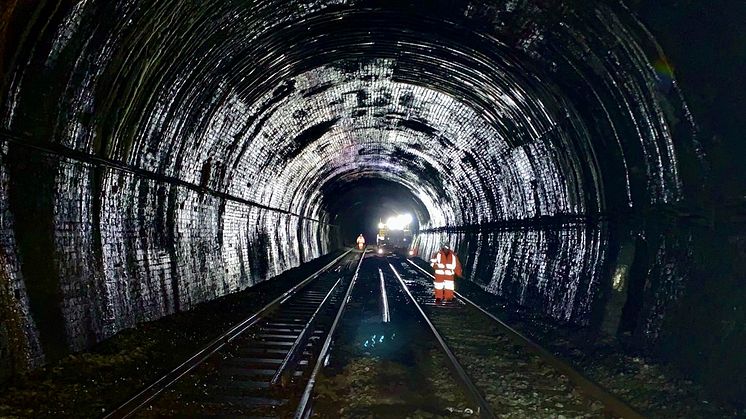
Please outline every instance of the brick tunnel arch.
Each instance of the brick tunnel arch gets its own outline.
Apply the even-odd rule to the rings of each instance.
[[[492,292],[547,306],[548,314],[567,321],[591,322],[591,306],[608,297],[608,274],[615,256],[610,237],[621,233],[608,225],[570,232],[525,231],[529,226],[588,223],[681,202],[702,187],[702,162],[693,121],[660,47],[626,8],[609,2],[583,8],[572,2],[471,2],[263,1],[247,6],[240,2],[86,1],[41,6],[28,35],[5,67],[2,108],[3,150],[0,175],[2,219],[4,279],[15,292],[3,303],[12,308],[13,362],[20,368],[84,348],[123,329],[247,287],[335,249],[343,239],[330,219],[327,193],[359,179],[379,179],[403,185],[426,208],[428,216],[420,238],[423,248],[430,249],[445,234],[458,244],[472,272],[487,272],[481,283]],[[511,274],[533,284],[513,293],[502,285]],[[490,231],[516,227],[520,238],[504,240]],[[664,296],[648,315],[664,313],[675,293]],[[659,325],[643,322],[647,334],[656,335]],[[667,264],[665,249],[681,245],[668,241],[658,264]],[[16,13],[33,15],[19,4]]]

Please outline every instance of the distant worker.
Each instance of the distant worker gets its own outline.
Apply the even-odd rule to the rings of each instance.
[[[357,242],[358,247],[361,251],[364,248],[365,244],[365,239],[361,233],[357,238],[356,242]]]
[[[442,242],[440,250],[431,261],[431,266],[434,268],[435,274],[434,284],[436,305],[442,301],[451,301],[454,297],[455,288],[454,275],[459,271],[460,265],[457,256],[450,248],[448,242]]]

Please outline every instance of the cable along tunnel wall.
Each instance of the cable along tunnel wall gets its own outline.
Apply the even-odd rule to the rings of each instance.
[[[652,63],[663,58],[656,43],[620,3],[576,7],[575,2],[426,2],[403,2],[341,1],[179,2],[87,1],[11,9],[19,42],[16,54],[3,64],[2,125],[6,138],[0,170],[4,261],[3,316],[12,349],[1,353],[18,370],[86,347],[128,327],[246,287],[336,248],[341,239],[329,222],[323,192],[362,179],[378,178],[403,184],[428,211],[425,229],[485,226],[493,223],[634,212],[681,202],[701,181],[692,121],[676,84],[663,85]],[[512,266],[525,283],[539,277],[539,300],[552,300],[551,316],[581,322],[595,296],[592,284],[610,280],[604,272],[614,254],[604,233],[520,234],[508,250],[501,239],[456,239],[471,255],[476,242],[480,272],[492,272],[487,288],[500,294],[500,266]],[[662,312],[679,297],[676,290],[661,297]],[[696,163],[683,172],[677,162],[683,153]],[[96,163],[96,157],[132,170]],[[27,17],[30,32],[17,29]],[[434,238],[422,250],[432,250]]]

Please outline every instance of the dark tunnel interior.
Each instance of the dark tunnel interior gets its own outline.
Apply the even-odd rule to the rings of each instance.
[[[432,254],[444,238],[454,245],[470,281],[485,290],[555,320],[619,337],[629,351],[656,357],[732,400],[746,400],[746,290],[744,283],[746,200],[743,129],[746,15],[741,2],[600,0],[596,1],[490,0],[301,0],[220,1],[64,0],[35,2],[4,0],[0,12],[0,357],[1,380],[106,340],[119,332],[247,288],[353,242],[361,231],[374,243],[377,221],[391,214],[412,213],[421,255]]]
[[[363,234],[367,243],[375,243],[379,223],[385,223],[390,217],[406,214],[412,215],[413,221],[410,228],[416,233],[419,229],[419,224],[428,224],[430,216],[427,207],[405,187],[398,183],[382,179],[368,178],[363,178],[358,180],[345,183],[330,183],[323,193],[324,201],[321,205],[329,215],[329,222],[337,226],[334,234],[338,240],[345,241],[351,246],[358,234]]]

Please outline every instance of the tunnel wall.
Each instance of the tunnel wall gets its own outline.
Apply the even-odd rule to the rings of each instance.
[[[607,280],[604,270],[608,245],[608,233],[603,225],[591,227],[582,224],[539,228],[447,232],[423,232],[417,238],[416,244],[422,257],[426,259],[437,252],[442,242],[448,242],[458,254],[464,270],[464,277],[478,285],[486,291],[560,321],[582,325],[587,325],[591,322],[593,305],[602,289],[601,284]]]
[[[39,196],[27,192],[11,206],[5,201],[3,223],[5,256],[3,299],[3,363],[14,365],[5,371],[18,371],[41,363],[45,355],[53,359],[71,350],[78,351],[138,323],[153,320],[250,286],[330,251],[329,242],[319,240],[319,234],[327,235],[329,231],[317,222],[217,197],[212,194],[140,177],[112,169],[32,151],[37,160],[45,163],[46,171],[23,166],[23,176],[36,184],[41,176],[49,176],[54,198],[51,219],[41,219]],[[35,241],[18,247],[14,241],[15,233]],[[32,292],[25,292],[23,277],[37,282]],[[24,258],[27,275],[15,258],[18,253]],[[25,214],[20,222],[13,223],[12,213]],[[41,271],[28,266],[45,265],[48,269]],[[45,227],[38,231],[31,224]]]
[[[0,157],[0,204],[0,257],[3,263],[0,272],[0,381],[4,380],[17,373],[26,371],[30,367],[40,366],[44,361],[44,355],[39,342],[39,335],[30,311],[29,299],[16,248],[15,232],[13,226],[13,217],[9,209],[8,194],[8,177],[6,166],[7,146],[4,146]]]
[[[746,73],[746,4],[720,0],[708,3],[667,1],[656,2],[628,2],[629,6],[664,49],[674,68],[677,82],[684,92],[688,106],[697,122],[697,140],[706,159],[706,176],[698,188],[692,188],[688,205],[674,208],[643,221],[633,221],[634,228],[651,230],[647,237],[660,254],[665,247],[674,251],[659,271],[668,279],[671,271],[686,281],[654,281],[652,288],[661,294],[673,287],[679,297],[666,316],[660,316],[650,323],[663,325],[656,348],[663,358],[672,361],[688,374],[705,383],[718,395],[730,398],[742,404],[746,397],[746,359],[738,348],[746,347],[746,289],[744,285],[746,261],[746,166],[738,156],[746,155],[746,143],[742,140],[746,119],[743,110],[746,106],[746,88],[742,74]],[[692,164],[685,159],[682,168]]]
[[[661,336],[677,332],[671,326],[670,313],[680,308],[684,291],[688,287],[694,273],[694,233],[691,227],[659,223],[644,230],[626,230],[629,226],[617,222],[604,221],[595,223],[571,223],[538,227],[527,224],[521,228],[480,229],[446,229],[422,232],[417,238],[417,246],[423,258],[436,253],[442,242],[449,242],[456,250],[464,267],[465,277],[488,292],[562,322],[600,329],[604,320],[615,323],[608,325],[606,332],[616,334],[620,326],[623,305],[604,310],[614,292],[627,300],[631,260],[620,261],[619,255],[620,241],[627,245],[635,233],[646,237],[648,262],[645,266],[644,289],[634,297],[639,299],[640,308],[635,313],[631,330],[637,346],[656,352],[660,351]]]
[[[99,11],[88,2],[50,2],[34,5],[13,3],[4,13],[3,65],[23,54],[30,58],[10,81],[6,76],[9,67],[2,65],[5,85],[30,87],[29,97],[18,97],[17,92],[4,94],[2,179],[3,253],[0,330],[0,379],[86,348],[126,328],[189,308],[199,303],[244,289],[337,248],[334,227],[308,216],[263,204],[273,195],[233,195],[224,186],[226,162],[199,157],[208,150],[218,148],[234,127],[224,123],[223,114],[205,122],[206,131],[201,139],[189,133],[190,124],[163,120],[169,111],[157,104],[152,114],[153,126],[145,129],[140,140],[107,143],[112,125],[126,108],[117,108],[112,115],[99,114],[93,104],[104,101],[111,71],[127,71],[127,64],[114,58],[115,48],[87,47],[91,38],[111,45],[122,40],[115,35],[107,40],[107,28],[90,26],[92,16]],[[157,145],[164,132],[184,139],[175,156]],[[119,23],[121,9],[109,8],[100,19]],[[77,53],[87,56],[76,61],[70,59]],[[11,42],[19,46],[15,49],[6,49]]]

